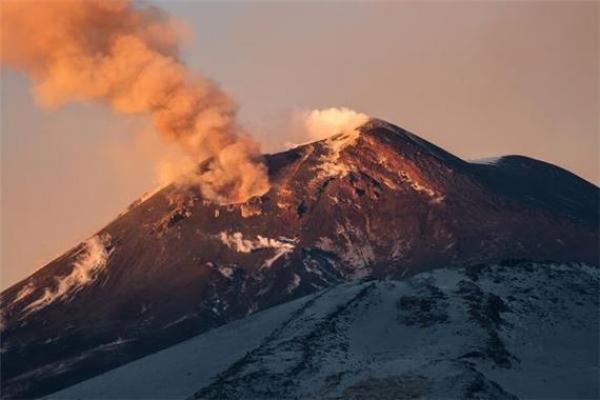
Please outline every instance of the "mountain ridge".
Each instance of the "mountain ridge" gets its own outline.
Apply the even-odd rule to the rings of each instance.
[[[46,394],[202,332],[269,307],[357,278],[398,279],[441,266],[460,266],[522,258],[598,264],[598,188],[555,167],[516,158],[492,166],[469,163],[408,132],[383,121],[371,120],[357,131],[339,132],[332,137],[264,157],[272,181],[269,192],[240,204],[218,205],[204,200],[197,189],[168,186],[133,206],[98,232],[23,281],[2,292],[3,391],[11,396],[30,396]],[[553,193],[555,185],[568,189],[563,193]]]

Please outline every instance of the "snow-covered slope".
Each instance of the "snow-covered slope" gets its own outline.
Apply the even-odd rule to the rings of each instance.
[[[599,360],[599,297],[600,270],[581,264],[534,263],[525,261],[456,269],[438,269],[398,281],[357,281],[336,286],[237,321],[49,396],[53,399],[101,398],[276,399],[340,399],[468,398],[495,399],[536,398],[598,398]]]

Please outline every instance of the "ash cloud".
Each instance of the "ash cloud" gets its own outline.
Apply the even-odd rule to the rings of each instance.
[[[185,184],[198,184],[205,197],[221,203],[240,202],[267,191],[269,186],[267,171],[261,162],[258,145],[250,139],[236,120],[236,106],[230,97],[213,82],[199,74],[190,71],[178,57],[178,48],[184,36],[182,25],[156,7],[140,7],[128,1],[80,1],[56,0],[40,2],[10,1],[2,3],[2,63],[24,73],[30,79],[36,100],[41,106],[52,109],[70,102],[98,102],[106,104],[119,113],[149,115],[156,129],[163,136],[178,143],[185,152],[188,160],[182,160],[177,172],[185,171]],[[198,171],[200,162],[205,167]]]

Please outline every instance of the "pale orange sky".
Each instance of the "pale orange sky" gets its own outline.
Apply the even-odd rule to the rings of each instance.
[[[599,3],[564,2],[328,3],[227,3],[165,2],[157,4],[185,20],[197,38],[183,46],[183,56],[191,67],[220,82],[241,106],[241,116],[267,150],[275,150],[290,139],[282,134],[293,110],[345,106],[382,118],[410,130],[466,159],[506,154],[526,154],[564,167],[597,184],[600,178],[598,162],[599,108]],[[140,194],[153,187],[155,161],[163,147],[144,119],[115,116],[99,105],[71,105],[52,113],[35,106],[24,78],[13,71],[3,70],[1,79],[2,189],[2,289],[10,286],[106,224]]]

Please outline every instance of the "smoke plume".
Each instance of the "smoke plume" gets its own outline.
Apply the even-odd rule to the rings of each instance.
[[[269,186],[266,170],[260,159],[259,148],[245,133],[236,121],[236,107],[231,98],[213,82],[196,73],[192,73],[178,58],[178,47],[183,37],[181,25],[156,7],[139,7],[128,1],[74,0],[35,1],[4,1],[1,6],[2,40],[2,62],[24,73],[31,80],[36,101],[44,107],[55,108],[69,102],[99,101],[108,105],[117,112],[129,114],[146,114],[150,116],[157,131],[180,144],[190,158],[182,164],[192,166],[187,181],[198,185],[206,197],[222,203],[243,201],[250,197],[264,193]]]
[[[325,109],[317,109],[303,113],[303,124],[307,135],[310,140],[320,140],[339,133],[353,131],[365,123],[369,120],[369,116],[345,107],[333,107]]]

